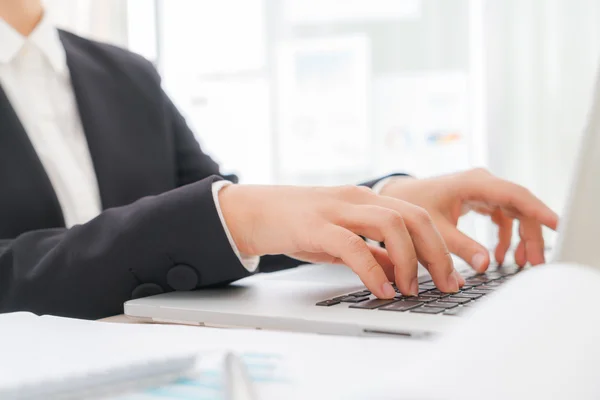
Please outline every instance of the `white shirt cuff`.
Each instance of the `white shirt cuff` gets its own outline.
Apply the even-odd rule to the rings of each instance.
[[[220,190],[224,187],[233,183],[225,180],[220,180],[212,184],[212,194],[219,218],[221,222],[226,235],[232,248],[232,249],[239,259],[244,268],[251,272],[255,272],[259,264],[260,260],[260,256],[249,256],[240,253],[235,243],[227,226],[221,209],[218,195]]]
[[[390,181],[394,180],[395,177],[393,176],[391,177],[389,177],[382,179],[375,184],[372,188],[372,191],[376,193],[376,194],[380,194],[383,189]]]

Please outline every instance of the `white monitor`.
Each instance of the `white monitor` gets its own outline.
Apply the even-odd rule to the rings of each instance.
[[[557,262],[571,262],[593,266],[600,267],[600,112],[600,71],[599,71],[587,124],[581,143],[576,166],[574,172],[566,208],[560,221],[557,246],[552,261]]]

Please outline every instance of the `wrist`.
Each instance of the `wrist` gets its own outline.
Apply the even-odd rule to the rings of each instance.
[[[378,194],[385,196],[393,196],[393,194],[398,188],[398,187],[416,179],[411,176],[405,175],[407,176],[394,176],[386,179],[386,183],[379,188]]]
[[[232,184],[222,188],[219,192],[219,201],[223,216],[232,238],[239,252],[245,255],[250,256],[258,255],[253,249],[251,238],[252,227],[256,219],[253,211],[254,207],[249,204],[249,199],[244,198],[244,186]]]

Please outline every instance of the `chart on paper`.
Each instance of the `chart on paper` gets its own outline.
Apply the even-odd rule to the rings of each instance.
[[[222,355],[215,355],[207,356],[201,355],[198,365],[193,374],[187,377],[183,377],[171,384],[117,397],[118,400],[155,400],[159,399],[196,400],[226,400],[226,378],[224,373]],[[293,388],[293,381],[289,366],[285,357],[279,353],[245,352],[240,355],[246,366],[250,376],[261,399],[273,399],[290,398]]]

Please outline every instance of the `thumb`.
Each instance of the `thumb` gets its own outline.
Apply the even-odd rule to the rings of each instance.
[[[489,252],[485,247],[457,229],[456,227],[448,223],[440,231],[448,247],[449,251],[462,259],[466,262],[475,270],[480,273],[484,272],[488,267],[490,263],[490,257]]]

